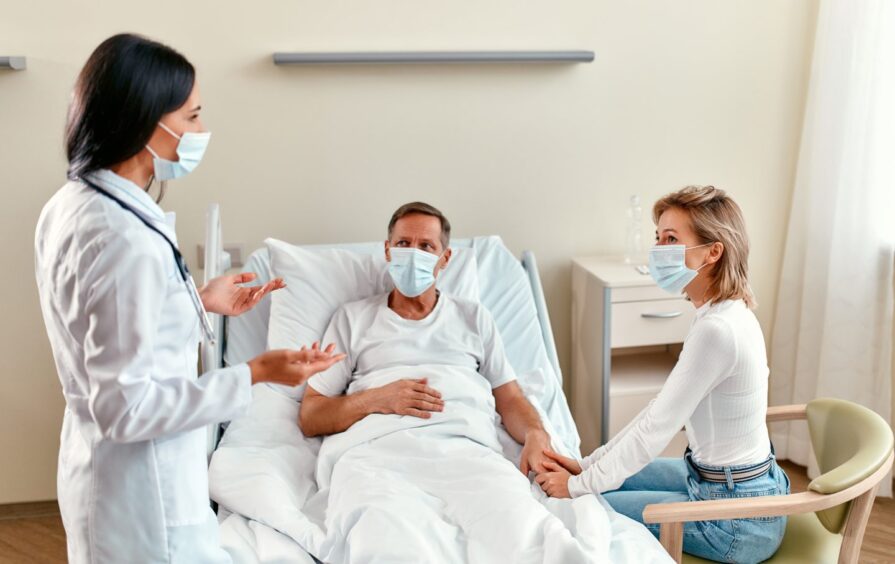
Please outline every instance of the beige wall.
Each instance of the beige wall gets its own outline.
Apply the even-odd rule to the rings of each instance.
[[[32,233],[41,206],[65,178],[61,136],[67,100],[74,77],[93,47],[113,32],[138,31],[176,46],[196,64],[205,104],[205,122],[215,134],[205,163],[189,178],[172,184],[165,206],[178,212],[181,244],[191,259],[202,236],[205,204],[222,203],[227,239],[255,249],[267,235],[308,243],[381,239],[389,212],[408,199],[424,199],[442,208],[452,219],[458,236],[499,233],[514,252],[532,248],[539,258],[560,355],[567,370],[569,349],[569,260],[574,255],[622,251],[624,241],[627,196],[638,192],[646,202],[685,183],[713,183],[731,191],[744,207],[754,245],[752,266],[760,319],[767,330],[772,317],[785,222],[796,157],[814,21],[814,0],[741,2],[709,0],[685,3],[599,0],[452,2],[419,1],[357,2],[74,1],[0,0],[0,55],[28,55],[27,72],[0,72],[0,185],[4,189],[2,263],[8,272],[0,298],[0,429],[0,503],[55,498],[55,466],[62,402],[38,306],[32,271]],[[272,66],[269,55],[276,50],[533,49],[542,48],[594,49],[594,64],[563,66],[451,66],[285,68]]]

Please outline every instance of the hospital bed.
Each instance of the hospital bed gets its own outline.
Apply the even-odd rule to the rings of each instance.
[[[509,252],[495,237],[452,240],[451,248],[479,250],[477,259],[485,252],[487,269],[482,268],[483,261],[477,261],[480,284],[481,301],[491,312],[500,331],[513,367],[524,375],[541,369],[541,375],[551,379],[549,389],[561,391],[557,397],[559,413],[554,423],[564,433],[563,442],[574,454],[579,455],[580,440],[562,391],[563,380],[535,256],[531,251],[523,251],[521,260],[513,260]],[[244,362],[266,350],[271,300],[266,299],[248,313],[233,319],[209,314],[218,339],[213,344],[202,343],[203,371]],[[211,204],[206,215],[206,238],[204,248],[205,282],[226,272],[230,265],[230,258],[223,250],[220,210],[218,204]],[[256,284],[261,285],[273,278],[268,250],[263,247],[251,253],[242,271],[257,274]],[[319,249],[339,248],[362,253],[382,253],[382,241],[378,242],[312,246]],[[210,459],[227,424],[210,426],[208,434],[208,455]]]
[[[579,455],[580,440],[562,389],[562,377],[534,253],[524,251],[520,260],[515,258],[497,237],[475,237],[451,241],[451,248],[475,255],[480,301],[491,312],[504,342],[507,355],[524,389],[546,420],[558,449]],[[284,422],[276,430],[257,418],[281,407],[266,405],[252,409],[246,419],[256,423],[233,422],[228,430],[225,425],[210,427],[208,435],[208,453],[210,461],[218,448],[231,451],[226,457],[220,454],[210,467],[211,496],[225,497],[232,494],[254,506],[256,496],[263,496],[262,488],[286,487],[289,491],[281,495],[286,497],[305,495],[293,485],[283,486],[283,480],[271,481],[272,472],[258,465],[283,463],[284,458],[253,462],[266,448],[268,437],[252,439],[253,435],[269,435],[289,426],[289,432],[300,435],[294,420]],[[219,339],[213,344],[203,344],[202,356],[203,370],[244,362],[266,350],[272,299],[265,299],[251,311],[235,318],[212,318]],[[302,532],[270,531],[256,521],[265,521],[253,515],[233,515],[229,506],[217,509],[222,526],[222,543],[240,559],[252,562],[285,558],[278,550],[288,551],[286,536],[297,537]],[[208,209],[205,248],[205,280],[225,272],[229,265],[223,252],[220,212],[215,204]],[[616,514],[613,518],[612,538],[624,538],[628,543],[616,554],[625,554],[628,549],[642,557],[646,543],[658,544],[644,527]],[[274,277],[268,247],[263,247],[250,254],[243,270],[256,273],[258,285]],[[382,241],[377,242],[308,247],[319,250],[338,248],[363,254],[382,253]],[[254,466],[254,474],[237,475],[220,471],[225,458]],[[262,396],[277,403],[271,390],[260,390],[255,386],[255,402]],[[306,477],[313,481],[312,467]],[[316,454],[315,447],[311,444],[309,453]]]

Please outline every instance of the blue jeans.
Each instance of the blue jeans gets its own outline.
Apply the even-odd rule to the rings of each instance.
[[[743,482],[718,483],[703,480],[687,459],[659,458],[625,481],[619,489],[604,494],[605,499],[616,511],[642,523],[644,506],[657,503],[691,501],[789,494],[790,482],[784,471],[773,460],[768,474]],[[785,531],[786,516],[775,517],[714,521],[687,522],[684,526],[683,539],[684,552],[707,559],[721,562],[744,563],[761,562],[771,557],[779,547]],[[658,538],[659,524],[644,524]],[[705,469],[725,471],[723,468],[701,466]],[[743,467],[728,467],[733,471]]]

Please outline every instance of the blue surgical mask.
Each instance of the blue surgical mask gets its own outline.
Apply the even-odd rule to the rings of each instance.
[[[656,245],[649,252],[649,270],[652,277],[659,287],[673,294],[680,294],[689,283],[698,276],[698,272],[705,264],[694,270],[686,266],[685,258],[687,250],[708,246],[712,243],[687,248],[685,245]]]
[[[211,132],[188,132],[178,135],[159,121],[159,126],[171,135],[179,140],[176,150],[179,160],[173,161],[161,158],[148,144],[145,148],[153,155],[154,175],[158,181],[165,181],[182,177],[191,172],[198,166],[207,148],[210,138]]]
[[[441,257],[437,255],[413,248],[397,248],[391,247],[390,252],[391,259],[388,266],[389,273],[398,291],[404,296],[413,298],[419,296],[431,287],[435,282],[435,269]]]

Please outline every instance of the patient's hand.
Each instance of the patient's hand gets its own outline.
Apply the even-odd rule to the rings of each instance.
[[[530,471],[540,473],[545,471],[544,463],[550,460],[545,456],[545,451],[548,450],[550,440],[548,434],[542,430],[539,429],[530,431],[526,436],[520,459],[520,470],[527,476]]]
[[[370,413],[407,415],[427,419],[431,417],[431,412],[441,412],[444,408],[444,402],[439,392],[427,385],[427,378],[412,380],[399,380],[378,388],[371,389],[365,392],[365,400],[368,404]]]
[[[544,492],[551,497],[558,498],[571,498],[568,488],[568,482],[572,475],[564,468],[552,460],[548,460],[545,465],[547,471],[538,475],[535,480]]]
[[[571,458],[563,456],[547,448],[544,452],[545,455],[561,466],[572,475],[576,475],[580,474],[582,470],[579,462]]]

